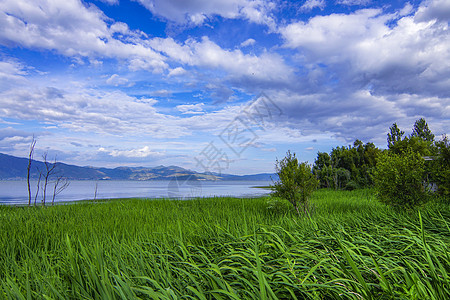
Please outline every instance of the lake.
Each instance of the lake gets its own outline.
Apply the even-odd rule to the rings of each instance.
[[[186,181],[181,180],[161,181],[108,181],[70,181],[70,185],[55,198],[55,202],[86,200],[94,199],[96,193],[96,199],[127,198],[164,198],[187,199],[199,197],[227,196],[238,197],[256,197],[268,194],[270,190],[253,187],[258,186],[267,186],[272,183],[269,181]],[[28,204],[28,198],[27,181],[0,181],[0,204]],[[53,184],[49,183],[47,191],[46,203],[50,203],[53,195]],[[32,202],[34,202],[34,195],[36,191],[37,182],[31,182],[32,194]],[[40,203],[42,196],[42,188],[36,202]]]

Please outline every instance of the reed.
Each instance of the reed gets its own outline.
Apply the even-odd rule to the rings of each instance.
[[[0,298],[17,299],[394,299],[450,299],[450,212],[448,203],[431,203],[417,211],[398,211],[377,203],[371,190],[342,191],[320,190],[313,194],[311,215],[300,217],[291,209],[291,205],[279,199],[267,197],[253,199],[213,198],[184,201],[127,199],[32,208],[0,206]]]

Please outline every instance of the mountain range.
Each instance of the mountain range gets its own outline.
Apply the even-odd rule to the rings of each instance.
[[[211,173],[201,173],[175,166],[160,166],[151,168],[145,167],[125,167],[109,168],[85,167],[56,162],[55,173],[58,176],[62,176],[70,180],[170,180],[174,178],[182,180],[190,179],[195,180],[269,180],[276,177],[276,174],[264,173],[249,175],[238,175]],[[22,180],[27,178],[27,172],[28,158],[22,158],[0,153],[0,180]],[[33,160],[31,165],[30,176],[33,180],[39,178],[39,173],[45,170],[45,164],[41,161]]]

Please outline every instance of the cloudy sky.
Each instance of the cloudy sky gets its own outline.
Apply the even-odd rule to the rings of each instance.
[[[425,117],[436,137],[450,131],[450,0],[423,1],[319,0],[296,1],[280,0],[83,0],[0,0],[0,152],[25,157],[33,135],[37,138],[36,159],[46,150],[60,161],[80,165],[103,166],[142,166],[175,165],[199,171],[207,170],[225,173],[244,174],[273,171],[275,159],[283,157],[288,148],[297,153],[301,160],[313,162],[318,151],[330,151],[332,147],[351,144],[356,138],[385,148],[387,128],[396,121],[408,134],[416,118]]]

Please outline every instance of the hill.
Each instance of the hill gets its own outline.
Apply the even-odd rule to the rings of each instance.
[[[182,180],[186,179],[201,180],[270,180],[275,174],[265,173],[249,175],[211,174],[201,173],[175,166],[160,166],[152,168],[142,167],[128,167],[106,168],[84,167],[57,162],[57,170],[58,174],[72,180],[169,180],[175,177]],[[0,180],[21,180],[26,179],[28,159],[22,158],[0,153]],[[39,177],[39,170],[45,170],[45,165],[42,161],[32,160],[31,178],[36,179]]]

